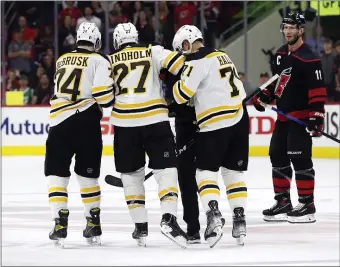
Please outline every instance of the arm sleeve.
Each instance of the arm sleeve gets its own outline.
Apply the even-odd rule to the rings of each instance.
[[[179,70],[183,67],[185,59],[185,57],[179,53],[177,52],[173,52],[169,50],[165,49],[161,46],[153,46],[152,49],[152,55],[153,61],[156,59],[159,72],[163,68],[168,70],[171,74],[176,75],[178,74]]]
[[[203,60],[197,60],[193,61],[187,62],[186,63],[181,76],[181,79],[174,84],[173,89],[173,94],[175,101],[179,104],[185,103],[191,99],[194,95],[200,83],[204,78],[204,69],[205,71]]]
[[[327,94],[325,85],[323,79],[324,75],[322,71],[321,60],[313,60],[313,61],[305,63],[305,68],[304,68],[306,72],[305,75],[307,84],[308,92],[308,104],[311,110],[316,111],[324,111],[324,105],[327,98]]]
[[[112,105],[114,98],[113,90],[114,82],[112,76],[112,72],[110,62],[103,58],[101,58],[97,67],[94,78],[93,86],[91,92],[92,90],[92,96],[94,97],[98,104],[104,107],[108,107]]]

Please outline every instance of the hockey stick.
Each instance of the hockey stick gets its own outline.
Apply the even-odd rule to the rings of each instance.
[[[280,77],[278,74],[275,74],[274,76],[269,79],[269,80],[259,87],[253,92],[242,101],[245,103],[254,96],[261,92],[264,89],[273,82]]]
[[[118,187],[123,187],[123,184],[121,178],[111,175],[106,175],[105,180],[106,183],[113,186]],[[191,139],[189,142],[177,151],[177,157],[179,156],[185,151],[189,148],[195,143],[195,139]],[[148,180],[153,174],[153,171],[151,171],[145,175],[145,179],[144,181]]]
[[[288,114],[286,114],[278,109],[277,108],[266,105],[263,105],[266,107],[289,119],[296,122],[297,123],[302,126],[307,127],[307,123],[296,118]],[[335,138],[332,136],[324,132],[317,129],[315,129],[315,131],[328,138],[340,144],[340,140]]]

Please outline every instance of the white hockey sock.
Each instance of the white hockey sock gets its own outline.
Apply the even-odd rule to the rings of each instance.
[[[234,209],[238,207],[243,207],[245,212],[246,212],[247,197],[247,189],[246,185],[244,181],[244,173],[240,171],[235,171],[222,167],[221,169],[222,175],[226,188],[226,189],[227,196],[232,213]]]
[[[82,201],[84,205],[84,211],[85,217],[90,217],[90,210],[93,208],[100,208],[101,193],[97,178],[88,178],[78,175],[76,175],[80,188],[80,190]]]
[[[167,168],[165,169],[160,169],[154,170],[154,176],[158,184],[158,192],[159,198],[161,202],[161,207],[163,214],[169,213],[177,217],[177,213],[178,191],[178,187],[177,182],[178,178],[177,169],[175,168]]]
[[[218,172],[214,172],[206,170],[202,170],[198,169],[196,171],[196,181],[198,186],[198,190],[200,197],[202,205],[205,211],[206,212],[210,210],[210,208],[208,205],[211,200],[215,200],[219,203],[220,192],[217,181],[218,179]]]
[[[148,221],[147,215],[147,211],[145,208],[145,189],[144,185],[145,173],[144,167],[135,172],[122,174],[121,175],[122,180],[124,188],[124,192],[126,201],[132,221],[135,223],[143,223]]]
[[[59,214],[58,213],[60,209],[67,209],[68,195],[67,191],[67,187],[69,182],[69,178],[67,178],[51,175],[52,176],[47,176],[48,182],[49,203],[53,219],[58,218],[59,218]]]

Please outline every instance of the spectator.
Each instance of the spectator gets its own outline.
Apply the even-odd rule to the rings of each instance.
[[[128,22],[128,16],[122,13],[122,9],[119,3],[117,2],[116,2],[113,7],[113,9],[110,13],[110,25],[113,30],[119,23],[124,23]]]
[[[141,44],[145,44],[145,45],[153,43],[155,40],[155,33],[152,27],[148,22],[147,19],[146,14],[143,10],[139,12],[139,19],[137,24],[136,27],[139,33],[139,41]]]
[[[337,72],[336,81],[337,85],[334,100],[336,101],[340,101],[340,40],[338,40],[335,44],[336,60],[336,64],[335,62]]]
[[[175,9],[175,31],[177,31],[181,26],[186,25],[196,25],[196,15],[197,17],[196,11],[196,7],[193,3],[186,1],[181,1],[177,6]]]
[[[71,17],[72,21],[72,24],[75,28],[78,19],[82,16],[81,10],[75,6],[75,1],[63,1],[63,5],[66,6],[60,11],[59,16],[59,18],[60,20],[66,16],[67,15]]]
[[[54,76],[54,65],[50,56],[45,53],[43,57],[42,65],[45,71],[45,72],[49,78],[50,81],[52,81]]]
[[[204,26],[205,24],[204,31],[204,37],[205,45],[212,47],[215,47],[216,41],[217,35],[218,37],[218,27],[217,23],[220,12],[220,2],[212,1],[204,1]]]
[[[171,49],[172,51],[172,42],[174,35],[175,34],[173,25],[174,23],[173,18],[170,13],[168,9],[167,3],[165,1],[161,1],[160,3],[159,1],[159,42],[167,49]]]
[[[29,44],[33,44],[35,39],[36,35],[35,31],[31,28],[27,26],[27,21],[25,17],[24,16],[20,16],[18,19],[18,25],[19,27],[15,32],[12,37],[12,40],[16,40],[15,33],[17,32],[21,32],[23,41],[27,41]]]
[[[138,1],[135,1],[134,6],[134,12],[132,18],[132,23],[135,25],[137,25],[139,16],[139,12],[143,9],[142,2]]]
[[[251,94],[253,91],[252,87],[250,85],[249,81],[248,81],[246,76],[245,73],[241,72],[238,72],[239,79],[242,81],[245,91],[247,96]]]
[[[76,34],[75,27],[72,26],[72,20],[71,16],[67,15],[63,18],[63,24],[60,29],[58,38],[59,44],[59,55],[61,55],[65,53],[70,51],[75,48],[76,40]]]
[[[19,71],[17,71],[12,69],[10,69],[7,74],[6,89],[6,91],[11,91],[20,86],[17,77],[17,73],[15,73]]]
[[[322,35],[323,33],[321,25],[314,27],[312,34],[310,38],[306,38],[306,41],[305,39],[306,44],[310,46],[314,53],[316,53],[319,55],[321,55],[324,51],[324,46],[323,46],[325,38]]]
[[[26,42],[22,38],[23,33],[19,31],[14,33],[14,38],[15,38],[10,44],[8,48],[9,67],[15,69],[17,69],[23,72],[28,73],[31,71],[31,45]]]
[[[95,23],[97,27],[101,30],[102,21],[98,18],[99,17],[93,16],[93,11],[91,7],[85,7],[84,10],[84,16],[78,19],[77,21],[77,25],[76,29],[78,29],[80,24],[84,22],[86,22]]]
[[[29,87],[28,84],[28,80],[27,76],[21,74],[19,82],[20,86],[19,87],[15,89],[15,91],[19,91],[23,92],[24,96],[24,105],[31,104],[32,102],[33,95],[34,91],[33,88]]]
[[[47,75],[46,74],[42,74],[40,78],[39,86],[35,89],[34,94],[32,100],[32,104],[37,104],[37,105],[41,104],[44,105],[48,105],[49,103],[50,98],[51,98],[53,93],[53,89],[50,83],[50,81]]]
[[[325,85],[327,89],[327,96],[329,101],[333,101],[334,99],[336,84],[336,76],[337,70],[335,64],[336,58],[332,51],[333,47],[333,43],[331,39],[326,38],[324,41],[324,53],[321,58],[322,67],[323,71]]]
[[[47,48],[53,47],[54,43],[54,37],[52,29],[53,28],[49,25],[45,25],[43,29],[43,31],[40,37],[40,41],[46,51]]]
[[[259,86],[267,82],[269,79],[270,78],[268,72],[265,72],[260,74],[259,82]]]
[[[36,70],[35,75],[33,78],[31,83],[33,88],[37,88],[39,85],[40,79],[43,74],[45,74],[45,69],[40,65],[39,65]]]
[[[101,20],[102,24],[105,23],[105,13],[101,5],[101,2],[99,1],[94,1],[90,2],[92,3],[92,8],[94,16],[98,17]]]

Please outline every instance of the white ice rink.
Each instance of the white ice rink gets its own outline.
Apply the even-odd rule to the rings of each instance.
[[[113,168],[113,157],[103,157],[100,181],[102,189],[102,227],[103,231],[101,247],[89,247],[83,240],[82,233],[85,223],[80,195],[76,180],[72,176],[69,187],[69,206],[70,212],[68,238],[66,240],[64,249],[56,249],[47,237],[53,224],[49,210],[46,181],[43,173],[44,157],[2,157],[2,265],[29,265],[33,266],[46,265],[109,265],[113,266],[132,265],[189,265],[193,266],[214,265],[295,265],[326,265],[339,266],[339,160],[315,159],[316,179],[315,202],[317,211],[315,224],[295,225],[284,223],[264,223],[261,215],[262,209],[270,207],[273,203],[271,172],[269,158],[251,158],[247,176],[248,193],[247,234],[245,247],[238,247],[231,235],[231,215],[225,194],[222,190],[220,208],[226,219],[224,236],[214,249],[210,249],[205,241],[199,245],[192,245],[184,250],[162,236],[159,231],[160,211],[155,180],[151,179],[146,182],[147,192],[146,200],[149,213],[149,235],[147,248],[139,248],[131,237],[134,227],[129,216],[122,189],[109,186],[104,181],[104,176],[109,173],[118,175]],[[296,182],[292,182],[292,195],[293,205],[297,204]],[[201,208],[201,237],[205,231],[205,217]],[[179,201],[179,224],[185,227],[182,217],[182,207]]]

